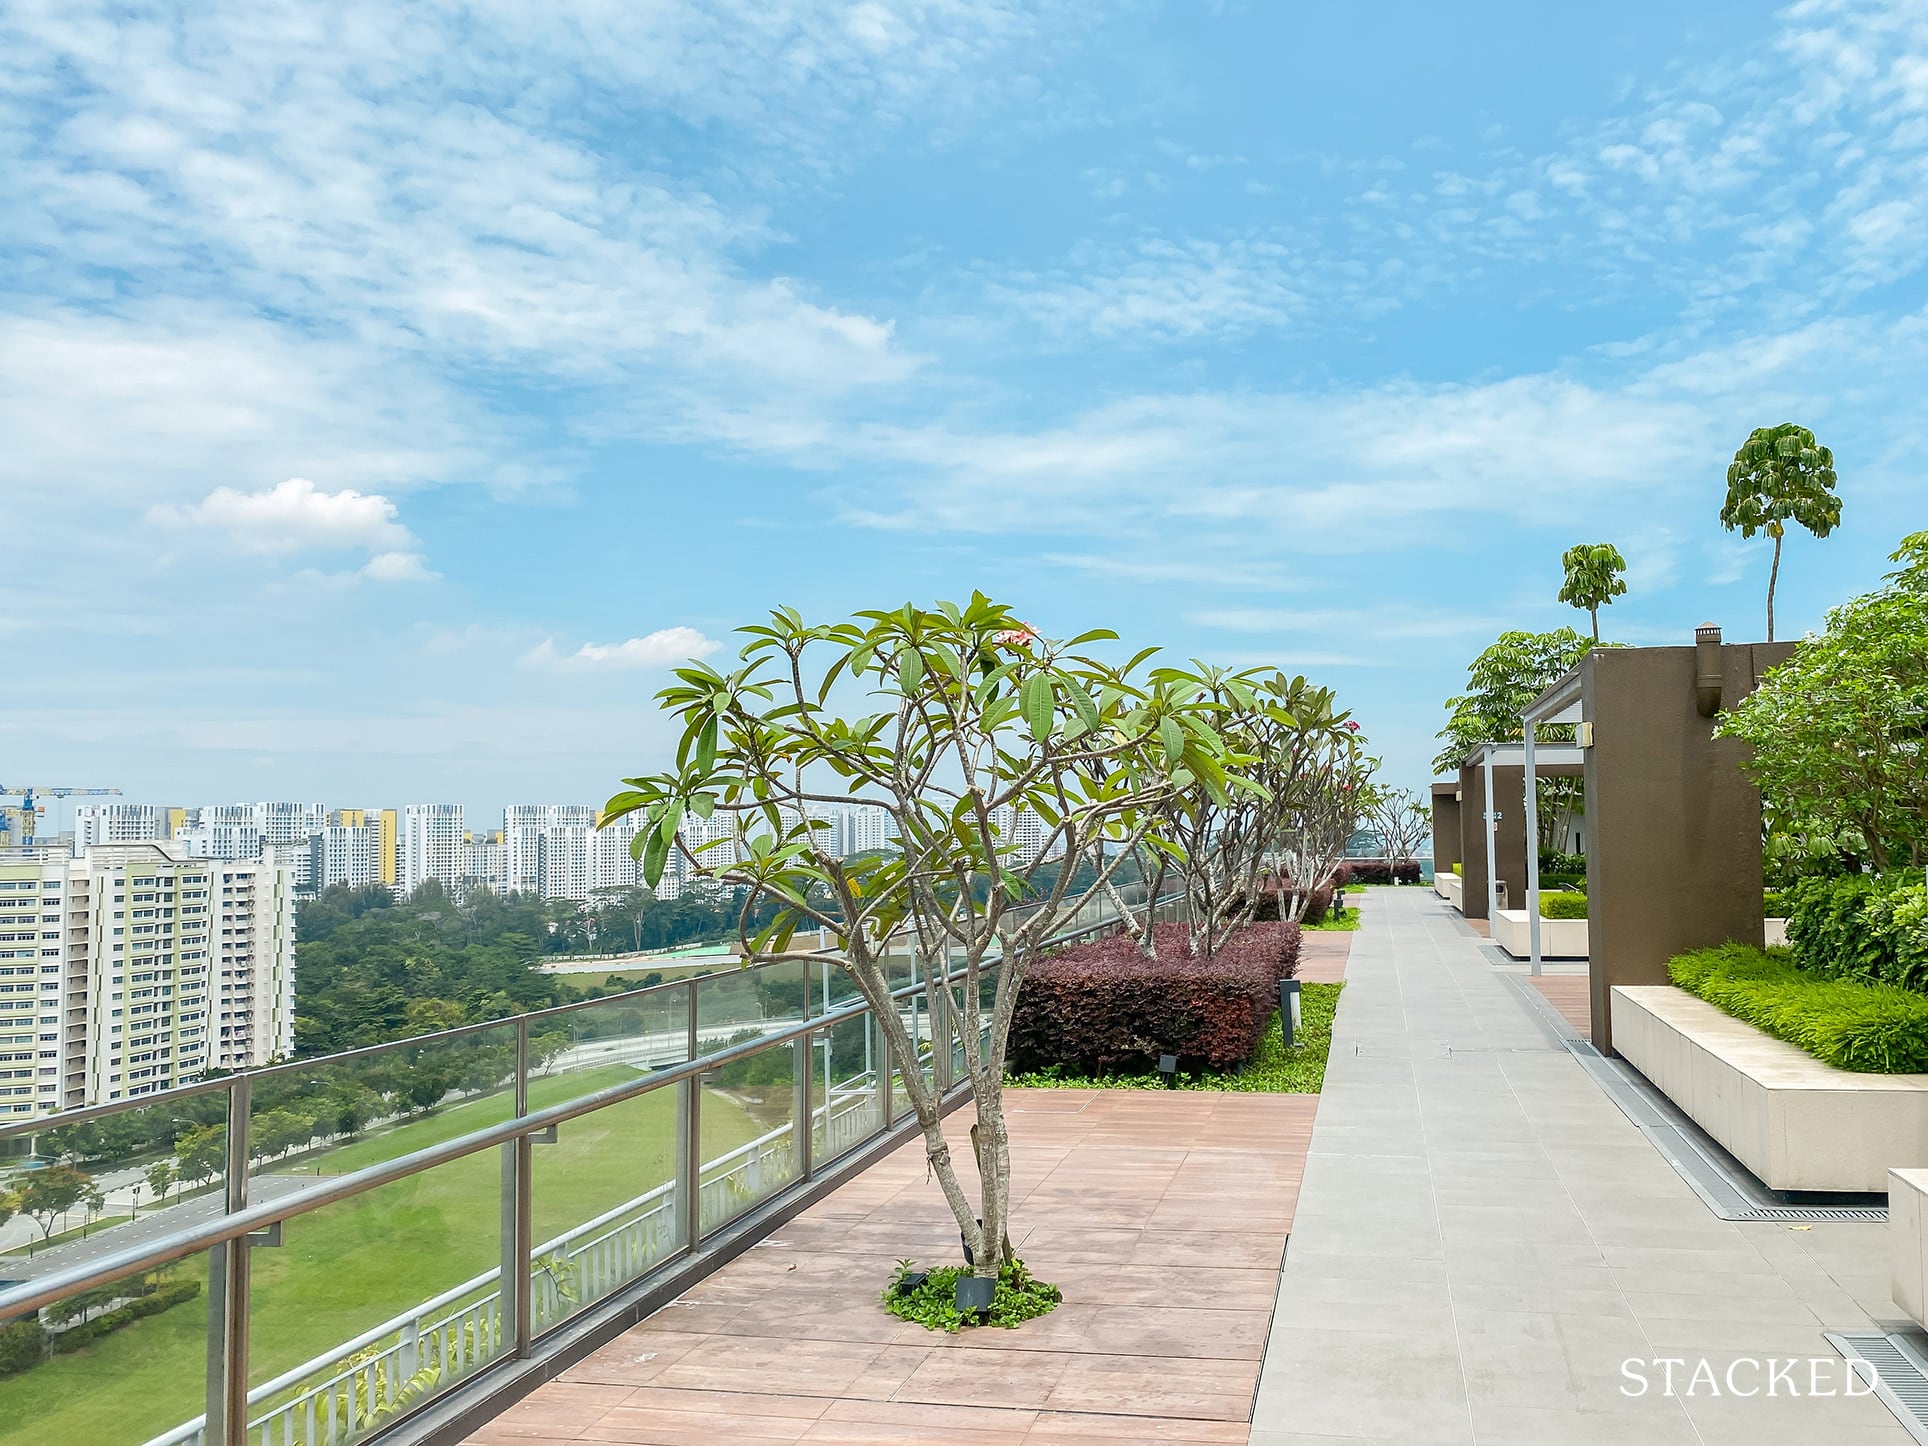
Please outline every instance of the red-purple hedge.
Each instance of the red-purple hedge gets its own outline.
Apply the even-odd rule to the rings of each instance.
[[[1254,913],[1255,921],[1277,921],[1279,917],[1278,885],[1275,879],[1268,877],[1260,882]],[[1315,926],[1323,922],[1331,909],[1334,891],[1330,884],[1311,890],[1301,921],[1307,925]]]
[[[1301,933],[1296,923],[1255,923],[1239,931],[1208,960],[1187,954],[1187,930],[1180,924],[1156,925],[1157,959],[1145,958],[1131,938],[1121,934],[1077,944],[1040,960],[1026,973],[1010,1032],[1009,1064],[1019,1074],[1058,1065],[1093,1074],[1155,1070],[1160,1054],[1176,1054],[1181,1069],[1228,1068],[1251,1058],[1278,1003],[1278,982],[1296,975]]]

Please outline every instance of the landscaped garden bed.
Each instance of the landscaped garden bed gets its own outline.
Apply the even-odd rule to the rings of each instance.
[[[1329,1052],[1333,1023],[1343,983],[1306,983],[1301,985],[1301,1019],[1292,1047],[1284,1044],[1279,1013],[1274,1009],[1252,1058],[1229,1069],[1178,1070],[1169,1080],[1154,1069],[1125,1073],[1084,1074],[1058,1065],[1010,1077],[1012,1086],[1029,1088],[1162,1089],[1255,1093],[1320,1093]]]
[[[1582,892],[1553,890],[1540,894],[1541,934],[1541,957],[1545,959],[1588,959],[1590,951],[1586,895]],[[1496,911],[1492,926],[1492,940],[1513,958],[1530,958],[1529,914],[1526,909]]]
[[[1824,975],[1798,966],[1794,952],[1731,944],[1681,955],[1668,964],[1675,987],[1614,988],[1612,1021],[1616,1049],[1677,1105],[1773,1189],[1875,1192],[1884,1190],[1890,1168],[1928,1165],[1928,997],[1890,984]]]
[[[1123,933],[1065,948],[1035,963],[1019,998],[1010,1033],[1009,1069],[1017,1075],[1057,1066],[1091,1076],[1156,1069],[1160,1055],[1176,1055],[1180,1068],[1225,1070],[1251,1059],[1278,1003],[1280,981],[1296,975],[1301,931],[1294,923],[1252,923],[1230,935],[1209,958],[1192,956],[1186,925],[1164,924],[1154,929],[1155,957],[1145,955],[1133,937]]]
[[[1676,986],[1617,986],[1610,992],[1614,1049],[1765,1184],[1775,1190],[1864,1193],[1883,1192],[1890,1168],[1928,1165],[1928,1075],[1854,1072],[1840,1069]]]

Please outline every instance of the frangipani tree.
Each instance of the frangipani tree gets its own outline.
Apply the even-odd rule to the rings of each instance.
[[[1388,867],[1396,872],[1397,865],[1415,858],[1418,846],[1430,830],[1431,822],[1430,812],[1419,796],[1409,789],[1393,788],[1371,785],[1366,789],[1365,804],[1366,816],[1372,829],[1379,834],[1387,857]]]
[[[1366,755],[1353,723],[1342,721],[1339,726],[1312,734],[1305,762],[1295,779],[1285,823],[1276,843],[1282,876],[1293,881],[1292,891],[1281,899],[1281,917],[1302,919],[1311,891],[1331,879],[1343,857],[1347,842],[1365,819],[1370,796],[1370,780],[1377,761]]]
[[[1764,530],[1774,543],[1766,606],[1767,641],[1774,641],[1774,604],[1786,524],[1793,520],[1818,538],[1825,538],[1841,520],[1841,502],[1833,490],[1837,481],[1831,450],[1819,443],[1811,430],[1790,422],[1754,430],[1737,452],[1727,474],[1728,491],[1719,518],[1728,530],[1740,530],[1744,539]]]
[[[674,770],[633,779],[606,804],[601,822],[642,814],[635,847],[653,886],[674,847],[703,876],[746,890],[739,945],[747,962],[815,957],[791,947],[799,926],[828,930],[840,939],[839,965],[873,1009],[922,1130],[928,1163],[974,1255],[977,1275],[994,1277],[1009,1259],[1010,1158],[1001,1095],[1008,1032],[1027,966],[1076,905],[1067,895],[1077,858],[1097,858],[1100,887],[1144,844],[1177,847],[1159,834],[1170,798],[1184,789],[1228,790],[1227,747],[1194,695],[1138,676],[1147,652],[1119,668],[1081,650],[1116,635],[1091,631],[1061,644],[1040,638],[1007,608],[977,593],[968,604],[862,612],[849,622],[813,626],[787,608],[742,631],[741,666],[726,672],[693,661],[659,697],[683,727]],[[906,930],[924,962],[933,1020],[955,1022],[975,1111],[978,1200],[969,1199],[942,1132],[938,1091],[914,1065],[919,1050],[893,1000],[883,958],[888,939]],[[806,817],[809,804],[846,804],[856,797],[888,812],[890,840],[885,853],[844,860]],[[711,819],[729,817],[735,858],[687,848],[679,827],[687,815]],[[1008,808],[1035,815],[1044,830],[1043,846],[1028,860],[999,821]],[[845,717],[830,702],[840,683],[865,688],[878,710]],[[757,900],[777,903],[776,919],[752,938],[747,921]],[[945,954],[960,978],[943,984]]]
[[[1622,576],[1627,564],[1618,549],[1610,543],[1577,544],[1564,552],[1562,558],[1564,577],[1558,600],[1589,612],[1593,641],[1599,641],[1599,608],[1626,592],[1626,584]]]
[[[1224,669],[1194,661],[1190,670],[1160,669],[1151,674],[1156,686],[1204,710],[1228,750],[1224,759],[1231,769],[1225,788],[1211,788],[1198,779],[1170,795],[1166,825],[1148,838],[1143,869],[1152,884],[1140,923],[1140,948],[1152,955],[1151,904],[1168,870],[1182,879],[1188,907],[1190,953],[1206,958],[1256,915],[1265,871],[1276,862],[1282,838],[1306,836],[1300,825],[1307,811],[1320,812],[1326,804],[1325,770],[1335,751],[1356,752],[1355,723],[1336,707],[1334,692],[1277,671]],[[1329,864],[1322,872],[1290,875],[1274,870],[1280,918],[1302,918],[1312,891],[1332,872]],[[1127,913],[1131,907],[1114,891],[1114,902]]]

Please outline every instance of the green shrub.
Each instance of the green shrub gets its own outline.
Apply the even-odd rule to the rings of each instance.
[[[1770,889],[1764,892],[1763,905],[1764,917],[1768,918],[1787,919],[1790,905],[1789,898],[1785,891]]]
[[[1800,1047],[1824,1062],[1846,1070],[1875,1073],[1928,1073],[1928,997],[1890,985],[1821,977],[1798,968],[1789,950],[1762,950],[1734,943],[1681,955],[1668,962],[1673,983],[1775,1037]]]
[[[1888,984],[1918,992],[1928,992],[1928,888],[1912,871],[1906,875],[1852,875],[1835,878],[1812,878],[1800,881],[1787,894],[1789,943],[1803,969],[1828,977]]]
[[[1463,867],[1462,863],[1456,862],[1451,865],[1451,873],[1456,876],[1462,876],[1463,872]]]
[[[0,1378],[26,1371],[40,1364],[45,1352],[46,1333],[36,1319],[24,1319],[0,1327]]]
[[[1543,892],[1540,896],[1540,915],[1547,919],[1586,919],[1588,915],[1588,901],[1585,893],[1565,891]]]
[[[50,1334],[48,1342],[53,1354],[69,1354],[115,1331],[144,1318],[153,1316],[195,1297],[201,1290],[200,1281],[175,1281],[160,1286],[120,1307],[66,1330]]]
[[[1575,873],[1560,872],[1558,873],[1545,873],[1540,876],[1540,884],[1543,891],[1552,890],[1560,890],[1584,894],[1587,889],[1585,872]]]

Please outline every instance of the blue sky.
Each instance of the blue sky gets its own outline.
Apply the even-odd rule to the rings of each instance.
[[[1898,536],[1928,523],[1921,462],[1928,360],[1928,8],[1921,4],[1312,5],[774,0],[142,5],[0,4],[0,472],[0,631],[15,671],[0,725],[3,772],[167,801],[292,796],[348,802],[600,800],[618,776],[659,762],[665,736],[649,702],[667,664],[782,602],[814,615],[986,589],[1055,634],[1101,624],[1182,655],[1303,670],[1340,690],[1401,782],[1423,784],[1444,698],[1498,630],[1585,621],[1554,600],[1565,545],[1611,539],[1632,565],[1606,629],[1629,643],[1683,643],[1703,617],[1758,636],[1768,552],[1718,528],[1725,463],[1752,426],[1799,419],[1835,449],[1846,518],[1834,537],[1790,543],[1779,607],[1784,636],[1876,581]]]

